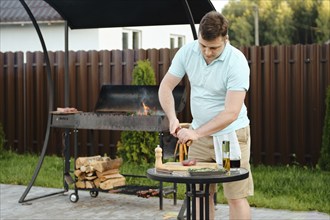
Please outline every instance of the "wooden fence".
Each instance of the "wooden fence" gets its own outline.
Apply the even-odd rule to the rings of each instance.
[[[246,100],[251,124],[252,147],[251,151],[252,163],[257,164],[287,164],[294,161],[303,164],[316,164],[319,159],[325,110],[325,99],[326,89],[330,84],[330,45],[303,45],[248,47],[240,48],[248,60],[251,68],[250,87]],[[19,52],[0,53],[0,119],[6,135],[6,149],[10,148],[20,153],[30,152],[41,153],[47,127],[48,105],[47,80],[43,52],[25,53]],[[69,52],[70,106],[75,107],[79,110],[88,112],[93,111],[102,84],[130,85],[134,66],[138,60],[149,59],[156,73],[156,80],[158,84],[165,74],[176,51],[168,49],[154,49],[146,50],[85,51]],[[79,130],[79,155],[102,154],[106,153],[112,157],[116,156],[116,146],[120,136],[120,131],[105,131]],[[49,52],[54,86],[54,107],[64,107],[64,51]],[[48,151],[49,155],[63,155],[62,137],[63,129],[51,129]],[[191,118],[189,104],[189,100],[186,107],[179,117],[182,122],[190,122]],[[181,83],[189,87],[187,78]]]

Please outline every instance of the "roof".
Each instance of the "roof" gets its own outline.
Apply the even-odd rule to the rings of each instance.
[[[8,23],[31,22],[31,20],[21,3],[17,0],[0,0],[0,23]],[[25,0],[26,3],[35,17],[37,21],[44,22],[60,21],[64,21],[57,11],[49,5],[49,4],[42,0]]]

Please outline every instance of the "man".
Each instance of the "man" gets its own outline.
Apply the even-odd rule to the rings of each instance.
[[[169,120],[170,133],[178,138],[180,142],[185,143],[189,140],[193,140],[193,144],[189,147],[188,157],[206,162],[215,161],[214,144],[214,138],[220,137],[234,132],[235,139],[237,137],[241,154],[241,166],[249,170],[250,147],[249,120],[247,116],[247,111],[244,101],[249,85],[249,67],[245,56],[237,49],[230,45],[228,38],[228,23],[225,17],[216,11],[208,12],[202,19],[199,28],[198,39],[184,46],[177,52],[167,73],[164,77],[160,85],[159,92],[159,97],[161,105]],[[250,171],[249,179],[223,184],[224,188],[224,194],[228,201],[230,213],[230,219],[250,219],[251,217],[249,204],[247,200],[247,196],[253,195],[253,184],[252,175]],[[175,105],[172,93],[173,90],[179,83],[186,73],[188,76],[191,88],[191,111],[193,119],[191,125],[191,129],[182,128],[176,134],[176,129],[180,126],[175,111]],[[210,186],[210,218],[214,219],[214,205],[213,198],[216,191],[216,185]]]

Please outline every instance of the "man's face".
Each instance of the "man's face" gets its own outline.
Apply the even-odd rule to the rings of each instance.
[[[200,48],[204,58],[207,64],[209,64],[218,57],[220,56],[220,55],[224,49],[226,44],[226,37],[220,36],[211,41],[207,41],[202,38],[200,34],[198,38]]]

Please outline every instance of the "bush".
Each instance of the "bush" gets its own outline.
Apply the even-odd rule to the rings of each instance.
[[[133,162],[139,164],[153,163],[155,159],[154,149],[159,143],[159,136],[157,132],[135,131],[122,131],[120,140],[117,144],[117,152],[120,157],[125,161],[129,162]],[[152,67],[150,62],[147,60],[141,60],[137,62],[137,66],[133,70],[133,76],[132,85],[156,85],[155,73]]]
[[[133,69],[133,73],[132,85],[156,85],[155,73],[153,69],[149,60],[140,60],[138,61],[137,62],[137,66]]]
[[[320,159],[319,159],[318,163],[321,169],[324,170],[330,171],[330,85],[327,89],[326,102],[326,108],[324,124],[323,128],[322,143],[320,155]]]

